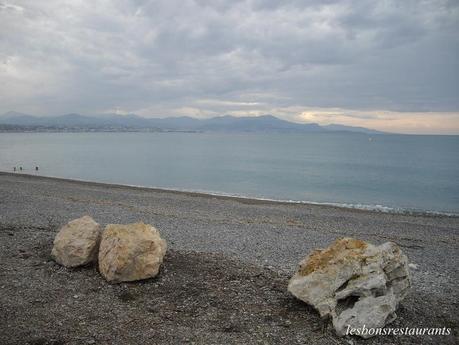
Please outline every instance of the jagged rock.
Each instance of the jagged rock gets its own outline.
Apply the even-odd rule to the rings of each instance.
[[[115,224],[107,225],[102,235],[99,253],[99,270],[106,280],[114,283],[126,281],[134,281],[153,277],[157,275],[164,256],[166,252],[166,241],[161,238],[157,229],[150,225],[142,223],[136,223],[127,225]]]
[[[343,238],[336,241],[325,250],[315,250],[300,263],[298,270],[289,282],[288,289],[294,296],[316,308],[322,317],[331,317],[335,329],[339,336],[345,335],[348,327],[355,328],[379,328],[392,321],[397,317],[395,312],[399,303],[406,295],[410,286],[410,279],[407,258],[395,243],[389,242],[376,246],[360,240],[349,238]],[[371,335],[365,334],[360,336],[367,338]]]
[[[101,229],[100,225],[89,216],[84,216],[84,217],[77,219],[71,221],[62,227],[54,239],[54,245],[51,253],[57,263],[67,267],[74,267],[87,264],[97,259],[98,248],[100,241]]]

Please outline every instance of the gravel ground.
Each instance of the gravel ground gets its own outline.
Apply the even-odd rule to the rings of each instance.
[[[150,344],[181,343],[212,344],[249,343],[288,344],[329,343],[401,344],[456,343],[458,339],[458,275],[457,264],[459,221],[457,217],[391,214],[313,205],[289,204],[109,185],[0,173],[0,344]],[[449,327],[454,330],[452,336],[421,336],[377,337],[366,341],[355,338],[337,338],[328,323],[321,321],[314,311],[285,292],[288,278],[294,271],[299,260],[315,248],[325,247],[338,237],[352,236],[378,244],[389,240],[398,243],[418,269],[413,272],[413,290],[401,307],[393,327]],[[102,224],[142,221],[155,225],[167,241],[170,249],[158,278],[139,283],[108,285],[92,267],[70,270],[57,266],[49,257],[53,238],[61,224],[88,213]]]

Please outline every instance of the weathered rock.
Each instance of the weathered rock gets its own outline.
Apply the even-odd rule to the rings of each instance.
[[[132,281],[150,278],[157,275],[164,256],[166,252],[166,241],[161,238],[157,229],[150,225],[142,223],[136,223],[127,225],[115,224],[107,225],[102,235],[99,253],[99,270],[106,280],[114,283],[126,281]]]
[[[345,335],[348,325],[353,328],[379,328],[392,321],[397,317],[395,312],[399,303],[406,295],[410,286],[410,279],[407,258],[395,243],[389,242],[376,246],[360,240],[349,238],[343,238],[336,241],[325,250],[316,250],[301,262],[298,270],[289,282],[288,289],[294,296],[316,308],[322,317],[331,317],[336,331],[339,335]],[[362,337],[369,338],[369,334],[363,334]]]
[[[89,216],[84,216],[84,217],[77,219],[71,221],[62,227],[54,239],[54,245],[51,253],[55,260],[60,264],[67,267],[74,267],[87,264],[97,259],[98,248],[100,243],[101,229],[100,225]]]

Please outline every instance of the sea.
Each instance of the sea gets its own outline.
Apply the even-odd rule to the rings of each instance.
[[[237,134],[223,133],[202,133],[87,132],[83,133],[0,133],[0,171],[11,172],[22,167],[22,173],[81,180],[207,193],[212,194],[305,203],[328,204],[345,207],[377,210],[384,212],[433,213],[459,215],[459,136],[362,134],[341,132],[296,134],[250,133]]]

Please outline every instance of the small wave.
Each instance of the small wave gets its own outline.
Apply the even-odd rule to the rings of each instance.
[[[303,200],[282,199],[278,199],[263,197],[251,196],[235,193],[230,193],[196,189],[180,189],[157,187],[147,187],[139,185],[127,185],[132,187],[147,188],[175,192],[194,193],[212,196],[233,198],[250,200],[265,201],[277,203],[302,204],[308,205],[329,206],[341,208],[363,210],[376,212],[397,214],[416,215],[428,215],[437,216],[458,217],[459,213],[444,212],[440,211],[426,210],[407,208],[402,208],[392,207],[376,204],[360,204],[328,202],[322,202]]]
[[[444,216],[455,217],[459,216],[459,213],[454,213],[438,211],[428,210],[424,210],[408,208],[403,208],[391,207],[377,204],[373,205],[365,204],[336,203],[330,202],[321,202],[305,201],[304,203],[310,204],[321,205],[325,205],[346,208],[374,211],[384,213],[392,213],[412,215],[433,215]]]
[[[133,184],[127,184],[96,180],[87,180],[70,177],[71,178],[48,175],[29,174],[19,173],[13,173],[17,175],[33,176],[88,183],[94,183],[107,185],[139,188],[156,190],[161,191],[173,192],[192,193],[210,196],[223,197],[279,203],[299,204],[325,206],[329,206],[341,208],[362,210],[369,211],[393,214],[418,215],[424,215],[450,217],[459,217],[459,213],[445,212],[439,211],[408,208],[402,208],[392,207],[376,204],[372,204],[325,202],[321,202],[306,200],[278,199],[263,197],[251,196],[235,193],[231,193],[198,189],[187,189],[164,187],[139,185]],[[5,173],[12,174],[12,173],[4,171]]]

